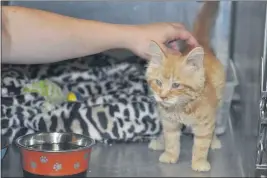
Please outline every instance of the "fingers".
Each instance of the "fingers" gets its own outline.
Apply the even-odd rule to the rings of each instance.
[[[176,37],[177,40],[182,40],[186,41],[187,44],[194,47],[199,45],[197,41],[190,32],[189,32],[185,30],[179,30],[181,31],[177,32]]]
[[[179,49],[176,41],[172,41],[174,42],[171,42],[168,44],[170,48],[178,51]]]
[[[193,36],[182,24],[178,23],[171,23],[174,28],[175,31],[174,32],[175,38],[174,36],[175,40],[182,40],[186,41],[187,44],[191,46],[195,47],[199,45],[197,41]]]
[[[159,44],[161,49],[165,52],[163,53],[169,54],[167,53],[177,54],[175,55],[180,55],[181,54],[177,45],[177,44],[174,43],[176,42],[171,42],[173,43],[169,43],[169,46],[167,46],[164,44]]]
[[[185,29],[185,26],[179,23],[171,23],[171,26],[172,24],[175,28],[184,29]]]

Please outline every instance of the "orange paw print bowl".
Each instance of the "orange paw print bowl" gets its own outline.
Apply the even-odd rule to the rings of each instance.
[[[55,132],[51,133],[38,133],[25,135],[20,137],[16,139],[16,144],[20,149],[22,160],[22,165],[25,177],[34,177],[38,176],[43,177],[84,177],[89,167],[89,163],[92,147],[96,142],[92,139],[83,135],[72,133],[64,133]]]

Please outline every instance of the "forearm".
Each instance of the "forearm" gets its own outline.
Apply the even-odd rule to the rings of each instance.
[[[2,62],[7,63],[21,63],[25,64],[30,63],[43,63],[54,62],[67,59],[93,54],[114,48],[130,48],[128,41],[131,40],[132,26],[111,24],[93,21],[77,19],[43,11],[19,7],[10,6],[8,7],[3,7],[4,23],[4,27],[7,33],[2,33],[4,38],[3,47],[3,57]]]

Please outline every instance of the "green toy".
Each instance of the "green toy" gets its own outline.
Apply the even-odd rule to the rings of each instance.
[[[44,97],[46,101],[44,104],[44,111],[48,111],[52,110],[55,106],[56,105],[61,103],[65,101],[72,102],[76,102],[81,100],[81,96],[77,93],[71,92],[63,92],[61,88],[55,83],[51,81],[47,80],[39,80],[41,81],[34,82],[30,84],[28,84],[24,87],[22,89],[22,93],[38,93],[39,95]]]
[[[54,108],[54,106],[65,101],[66,101],[66,95],[59,86],[55,83],[51,81],[47,80],[43,80],[35,82],[28,84],[24,87],[22,88],[22,92],[25,93],[37,93],[45,98],[46,102],[45,104],[44,102],[45,111],[48,111]]]

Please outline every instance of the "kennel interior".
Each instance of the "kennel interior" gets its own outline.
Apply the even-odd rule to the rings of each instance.
[[[158,159],[159,153],[147,150],[147,143],[129,144],[114,144],[110,146],[97,146],[92,153],[91,168],[88,172],[88,177],[101,176],[159,176],[163,177],[172,176],[177,177],[184,176],[195,177],[199,176],[216,177],[214,176],[223,177],[229,176],[234,177],[242,177],[266,175],[267,170],[266,133],[267,128],[263,121],[266,116],[265,114],[260,114],[260,100],[264,96],[266,76],[262,74],[265,70],[267,32],[266,13],[267,2],[239,1],[221,1],[219,13],[214,30],[213,34],[211,34],[212,43],[217,56],[224,65],[228,75],[223,104],[221,108],[218,112],[217,121],[217,133],[222,139],[223,147],[220,151],[212,152],[210,158],[213,169],[208,173],[196,173],[190,170],[190,158],[192,142],[192,138],[187,136],[182,137],[182,147],[180,163],[173,165],[163,165],[158,163]],[[167,22],[182,22],[190,29],[197,13],[203,2],[167,1],[147,1],[142,1],[39,1],[9,1],[6,5],[17,5],[41,9],[79,18],[104,21],[106,22],[128,24],[139,24],[164,21]],[[6,161],[2,163],[2,175],[5,177],[17,177],[22,175],[18,153],[15,148],[10,148],[9,152],[6,156]],[[131,52],[120,50],[113,50],[104,52],[121,60],[133,55]],[[266,100],[262,100],[263,105]]]

